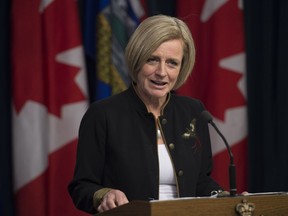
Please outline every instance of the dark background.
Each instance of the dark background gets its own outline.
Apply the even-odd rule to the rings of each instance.
[[[249,181],[248,186],[250,192],[288,191],[288,142],[287,138],[288,128],[288,26],[288,1],[284,0],[244,0],[245,37],[246,51],[246,62],[248,106],[248,129],[249,133],[248,142],[249,149],[248,176]],[[15,215],[13,209],[12,168],[12,162],[11,153],[12,149],[11,122],[11,95],[10,48],[9,40],[10,19],[10,10],[11,0],[0,0],[0,7],[0,116],[0,215],[10,216]],[[159,13],[174,15],[176,14],[176,1],[171,1],[163,0],[159,1],[146,0],[148,16]],[[91,100],[94,96],[93,90],[93,77],[89,78],[89,85]],[[80,13],[82,16],[85,12],[82,6],[84,0],[78,2]],[[87,65],[89,69],[89,60],[87,60]]]

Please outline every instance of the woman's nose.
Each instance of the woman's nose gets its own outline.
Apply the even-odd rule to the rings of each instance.
[[[164,76],[168,73],[166,73],[165,63],[160,62],[156,71],[156,74],[160,76]]]

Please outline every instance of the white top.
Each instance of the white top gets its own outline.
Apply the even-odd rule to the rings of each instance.
[[[159,166],[159,183],[160,181],[159,190],[159,200],[163,200],[172,199],[177,197],[176,188],[176,182],[172,163],[170,159],[170,157],[166,147],[164,144],[158,144],[158,148]]]

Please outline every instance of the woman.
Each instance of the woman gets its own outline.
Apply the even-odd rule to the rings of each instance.
[[[134,200],[172,199],[177,197],[210,196],[211,191],[222,189],[219,185],[209,177],[212,167],[210,139],[207,123],[200,117],[204,107],[199,100],[175,95],[170,92],[180,87],[186,80],[192,70],[195,60],[195,54],[194,43],[189,29],[184,22],[176,18],[162,15],[157,15],[146,19],[141,23],[132,36],[126,48],[125,56],[132,82],[128,89],[119,94],[92,104],[84,116],[80,125],[75,174],[69,186],[69,192],[77,208],[89,213],[102,212]]]

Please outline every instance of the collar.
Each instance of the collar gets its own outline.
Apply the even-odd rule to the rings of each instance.
[[[149,113],[149,111],[146,106],[145,104],[138,94],[136,90],[136,86],[134,82],[132,82],[129,87],[128,90],[129,91],[133,94],[133,96],[137,98],[137,102],[140,107],[141,107],[141,109],[145,110],[146,113]],[[171,94],[171,92],[169,92],[167,96],[166,100],[161,109],[160,114],[161,115],[165,114],[164,113],[164,110],[166,107],[170,100]]]

